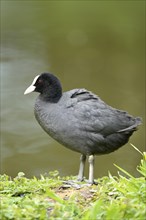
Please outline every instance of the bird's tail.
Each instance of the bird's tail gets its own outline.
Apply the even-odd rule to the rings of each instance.
[[[142,125],[142,119],[140,117],[136,117],[135,119],[135,123],[127,128],[119,130],[118,133],[124,132],[128,131],[126,132],[130,131],[134,131],[138,129],[137,128],[141,123]]]

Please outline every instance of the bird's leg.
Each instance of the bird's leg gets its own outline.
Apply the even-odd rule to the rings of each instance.
[[[80,158],[80,164],[78,176],[77,180],[82,181],[83,181],[84,174],[84,170],[86,159],[86,155],[82,154]]]
[[[94,155],[90,155],[88,160],[89,164],[89,183],[92,184],[94,183]]]

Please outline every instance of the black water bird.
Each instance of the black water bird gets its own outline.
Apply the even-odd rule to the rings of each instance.
[[[53,138],[66,147],[74,151],[81,153],[79,172],[78,176],[78,180],[82,181],[84,176],[84,171],[86,156],[88,156],[89,168],[89,183],[94,183],[94,155],[108,154],[116,150],[128,142],[129,138],[141,123],[141,118],[137,117],[136,118],[121,110],[116,109],[108,105],[96,95],[89,91],[83,88],[79,89],[74,89],[66,92],[62,92],[62,87],[60,81],[55,75],[48,73],[43,73],[35,77],[31,85],[26,90],[24,94],[30,93],[34,91],[40,93],[36,100],[34,110],[36,119],[43,129]]]

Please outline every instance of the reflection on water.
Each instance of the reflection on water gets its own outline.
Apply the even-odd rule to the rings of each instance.
[[[66,149],[57,143],[46,134],[39,126],[34,118],[33,107],[37,93],[26,97],[23,95],[24,91],[36,75],[44,71],[49,71],[55,73],[61,80],[64,90],[68,90],[73,88],[84,87],[96,93],[105,101],[109,104],[117,108],[123,109],[136,116],[140,116],[144,118],[144,76],[145,72],[144,65],[145,60],[144,53],[144,7],[143,2],[129,2],[128,4],[124,1],[115,4],[111,1],[108,5],[101,1],[81,2],[62,2],[45,1],[41,2],[37,1],[23,2],[14,1],[10,2],[2,2],[2,36],[1,83],[1,155],[1,172],[14,176],[20,171],[25,172],[27,176],[38,175],[56,169],[60,171],[61,175],[73,175],[77,174],[79,162],[79,154]],[[125,147],[109,155],[97,157],[96,162],[96,177],[106,175],[109,169],[111,173],[116,174],[116,170],[113,166],[113,162],[126,169],[136,176],[135,168],[140,159],[140,155],[128,144]],[[131,142],[143,151],[144,148],[144,125],[131,137]]]

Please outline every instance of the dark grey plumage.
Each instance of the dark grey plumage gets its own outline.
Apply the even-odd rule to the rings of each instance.
[[[141,123],[141,119],[138,117],[135,118],[124,111],[118,110],[109,106],[104,102],[97,96],[91,92],[84,89],[74,89],[70,91],[62,93],[62,90],[60,82],[53,74],[47,73],[43,73],[35,78],[32,84],[25,92],[25,94],[35,91],[41,93],[36,100],[34,111],[36,119],[44,130],[52,137],[65,146],[70,149],[78,152],[82,154],[81,159],[79,172],[78,179],[83,180],[84,167],[86,158],[86,156],[89,156],[89,182],[93,183],[94,179],[93,177],[94,159],[94,155],[111,153],[119,148],[128,142],[129,138]]]

